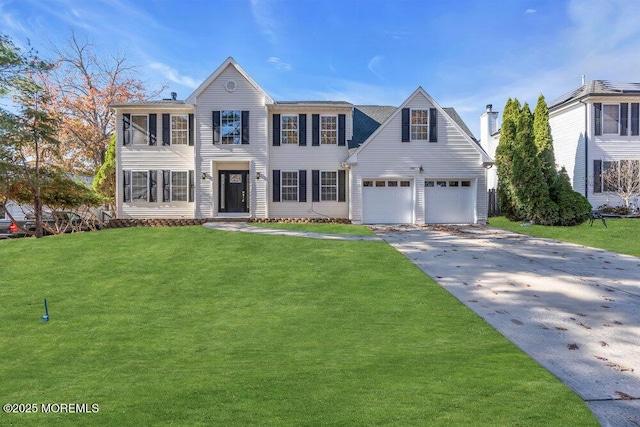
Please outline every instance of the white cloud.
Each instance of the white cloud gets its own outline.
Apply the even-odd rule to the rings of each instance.
[[[285,62],[280,59],[281,58],[275,57],[269,57],[267,61],[268,62],[274,65],[276,69],[290,71],[292,68],[291,64]]]
[[[251,0],[251,12],[255,22],[266,37],[274,44],[277,40],[278,21],[274,16],[269,0]]]
[[[526,9],[525,13],[528,14],[535,14],[537,11],[535,9],[529,8],[527,9]]]
[[[150,63],[149,66],[152,69],[159,72],[166,78],[172,82],[185,86],[189,88],[193,89],[198,88],[199,82],[192,78],[192,77],[180,75],[178,71],[174,69],[167,65],[161,63],[155,62],[157,63]]]
[[[375,55],[369,62],[367,66],[368,70],[377,77],[381,79],[383,78],[380,69],[382,62],[382,61],[384,57],[380,55]]]

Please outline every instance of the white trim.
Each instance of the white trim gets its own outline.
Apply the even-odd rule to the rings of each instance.
[[[149,178],[150,180],[149,170],[141,170],[138,169],[134,170],[130,170],[131,176],[130,181],[129,196],[130,201],[129,203],[145,201],[143,202],[149,202],[150,191]],[[134,180],[133,173],[144,173],[146,176],[146,197],[144,200],[138,199],[134,199],[133,196],[134,184]]]
[[[170,126],[169,145],[185,145],[185,146],[189,144],[189,114],[188,113],[184,114],[170,114]],[[182,132],[186,130],[186,141],[183,143],[174,143],[174,136],[173,117],[181,117],[186,118],[186,129],[176,129],[176,133],[178,131]]]
[[[299,202],[300,182],[299,170],[280,170],[280,202]],[[283,174],[286,173],[296,173],[296,200],[285,200],[283,196],[283,189],[285,186],[283,183]],[[287,188],[292,188],[292,185],[287,185]]]
[[[320,146],[326,145],[327,146],[331,146],[338,145],[339,124],[338,115],[334,114],[319,114],[319,142]],[[324,144],[322,140],[323,126],[323,118],[335,118],[335,130],[331,129],[324,131],[327,132],[335,132],[335,142],[324,142]]]
[[[339,197],[338,198],[339,186],[339,175],[337,170],[319,170],[319,202],[337,202]],[[323,200],[323,196],[322,191],[323,187],[322,180],[322,173],[335,173],[335,185],[327,185],[323,186],[326,188],[335,187],[335,200]]]
[[[299,145],[300,139],[299,131],[300,129],[300,120],[298,114],[280,114],[280,145]],[[284,129],[284,117],[294,117],[296,124],[295,129]],[[290,132],[295,131],[296,139],[296,143],[290,142],[284,142],[284,131]]]
[[[149,145],[150,138],[149,131],[149,113],[145,114],[130,114],[129,135],[130,146],[142,146]],[[144,133],[145,135],[144,139],[145,143],[135,143],[135,137],[136,130],[134,126],[134,117],[146,117],[146,128]]]
[[[169,188],[170,194],[169,201],[174,202],[188,202],[189,200],[189,170],[170,170]],[[173,193],[174,189],[173,176],[174,171],[176,173],[186,173],[186,200],[174,200]],[[195,177],[194,175],[194,179],[195,181]]]

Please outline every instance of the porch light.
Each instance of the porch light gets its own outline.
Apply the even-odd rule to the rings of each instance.
[[[256,172],[256,180],[260,180],[262,175],[261,176],[261,172],[257,171],[259,172]]]

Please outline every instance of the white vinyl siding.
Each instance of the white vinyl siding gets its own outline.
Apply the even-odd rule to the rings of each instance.
[[[401,142],[402,126],[402,116],[400,108],[372,137],[353,159],[357,164],[352,165],[350,187],[352,191],[350,200],[352,220],[360,223],[363,217],[362,194],[362,181],[374,177],[401,177],[405,179],[414,179],[413,184],[416,189],[414,193],[414,223],[421,224],[425,222],[424,180],[430,178],[446,180],[460,180],[462,176],[466,180],[475,180],[474,195],[474,217],[472,222],[485,222],[487,209],[486,177],[482,153],[475,143],[465,136],[456,124],[438,111],[437,124],[438,144],[407,144]],[[419,90],[403,107],[425,110],[436,107]]]

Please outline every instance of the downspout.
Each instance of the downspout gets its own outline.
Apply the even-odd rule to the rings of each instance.
[[[588,201],[588,167],[589,165],[588,156],[588,108],[587,103],[582,100],[578,101],[583,104],[585,108],[585,120],[584,129],[585,151],[585,171],[584,182],[585,186],[584,193],[585,199],[586,197]]]

